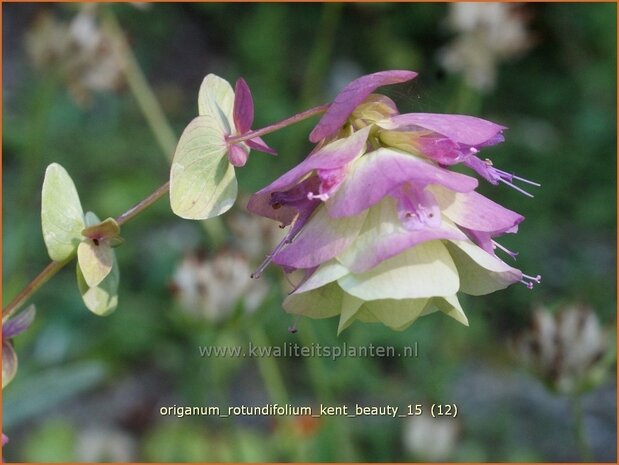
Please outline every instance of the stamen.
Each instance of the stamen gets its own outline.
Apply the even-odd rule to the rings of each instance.
[[[514,175],[512,175],[513,179],[515,179],[528,184],[531,185],[538,187],[541,187],[541,184],[536,182],[531,181],[521,177]]]
[[[470,153],[463,161],[465,165],[471,168],[493,185],[497,185],[500,182],[505,184],[526,196],[533,198],[533,195],[521,188],[515,185],[512,181],[516,180],[534,186],[539,187],[542,185],[499,169],[494,167],[490,159],[482,160],[473,154],[477,153],[476,149],[470,147]]]
[[[510,182],[505,179],[499,176],[498,181],[503,183],[514,189],[519,192],[531,198],[534,198],[534,196],[528,192]]]
[[[501,176],[508,177],[510,181],[513,179],[523,182],[527,184],[532,185],[537,187],[541,187],[541,184],[529,180],[515,175],[513,173],[509,173],[505,171],[495,168],[493,169],[501,175]]]
[[[311,192],[310,191],[307,195],[307,199],[310,200],[318,199],[324,202],[329,199],[329,195],[327,193],[319,194],[315,194]]]
[[[519,281],[524,284],[528,289],[533,289],[534,285],[534,283],[539,284],[541,281],[541,275],[538,275],[534,277],[529,275],[523,274],[523,278]]]
[[[288,328],[288,332],[292,334],[294,334],[298,332],[297,324],[298,324],[300,317],[300,315],[296,315],[294,319],[293,324]]]
[[[513,259],[516,260],[517,256],[518,256],[518,252],[513,252],[508,249],[500,244],[493,240],[492,239],[492,243],[494,248],[498,248],[507,254]]]
[[[258,279],[264,271],[272,261],[275,255],[281,251],[286,245],[292,242],[292,238],[289,238],[289,233],[274,249],[264,260],[254,272],[249,276],[253,279]]]
[[[300,211],[292,222],[290,231],[288,233],[277,245],[274,249],[265,259],[255,271],[249,276],[253,279],[258,279],[266,268],[272,261],[275,255],[277,255],[286,245],[290,244],[303,228],[303,227],[313,212],[316,206],[314,205]]]

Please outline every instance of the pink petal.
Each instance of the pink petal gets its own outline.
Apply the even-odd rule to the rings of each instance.
[[[236,167],[241,167],[245,165],[249,154],[244,148],[237,144],[232,144],[229,148],[227,156],[231,164]]]
[[[352,243],[359,233],[365,219],[365,212],[359,215],[343,219],[334,219],[329,216],[324,208],[319,207],[292,243],[285,248],[274,257],[273,262],[277,264],[294,268],[312,268],[328,261],[336,256]]]
[[[522,215],[505,208],[476,192],[458,193],[451,192],[438,186],[433,186],[429,188],[433,193],[444,215],[460,226],[470,230],[491,233],[493,236],[507,232],[515,232],[518,224],[525,219]]]
[[[472,146],[478,146],[486,144],[490,142],[498,143],[502,139],[497,137],[506,127],[476,117],[465,115],[421,113],[410,113],[395,116],[379,124],[385,129],[397,129],[409,126],[417,126],[443,135],[461,144]]]
[[[233,114],[234,123],[238,134],[243,134],[250,130],[254,116],[254,108],[252,96],[249,88],[246,82],[243,78],[239,78],[235,85],[235,94]]]
[[[390,149],[381,148],[364,156],[353,165],[354,172],[351,172],[339,189],[326,204],[330,215],[334,217],[341,217],[355,215],[380,201],[384,197],[404,183],[409,182],[421,185],[438,184],[459,192],[466,192],[471,191],[477,187],[478,183],[475,178],[441,168],[424,161],[414,156]]]
[[[463,233],[459,233],[452,229],[440,229],[432,229],[413,231],[409,231],[403,230],[397,233],[379,236],[372,246],[367,248],[361,253],[356,256],[354,261],[345,264],[353,273],[364,273],[382,262],[397,255],[407,249],[421,243],[432,240],[444,239],[457,240],[466,240],[467,238]]]
[[[336,169],[344,166],[362,154],[364,150],[369,131],[369,127],[358,131],[347,138],[338,140],[327,145],[315,153],[309,156],[302,162],[269,185],[258,192],[260,194],[265,192],[284,191],[288,189],[307,174],[316,169]]]
[[[265,153],[273,155],[277,155],[277,152],[266,144],[260,137],[258,137],[245,141],[245,142],[251,149],[259,151]]]
[[[345,250],[342,254],[338,255],[338,259],[354,273],[364,273],[384,261],[399,254],[405,250],[418,244],[432,240],[443,239],[466,240],[466,235],[456,228],[440,223],[437,227],[414,230],[407,230],[398,219],[396,203],[395,199],[387,198],[380,204],[368,210],[364,226],[354,244]]]
[[[392,191],[390,195],[397,200],[397,205],[398,217],[403,227],[409,231],[440,227],[441,223],[441,215],[439,207],[434,197],[428,190],[421,186],[409,183],[405,183],[399,188]]]
[[[491,234],[487,232],[483,231],[467,230],[469,229],[464,228],[464,230],[468,235],[473,242],[486,252],[491,255],[496,256],[493,243]]]
[[[3,339],[7,340],[25,331],[33,322],[36,313],[34,305],[30,305],[28,308],[8,320],[2,324],[2,333]]]
[[[306,179],[292,188],[286,191],[271,191],[263,189],[262,191],[252,195],[247,205],[247,209],[252,213],[281,222],[282,227],[290,224],[301,211],[313,210],[321,201],[308,199],[307,194],[318,189],[320,181],[318,177],[314,175]],[[272,200],[274,196],[280,198],[276,200],[279,205],[274,207]]]
[[[370,94],[376,89],[381,86],[405,82],[417,77],[417,72],[398,70],[390,70],[366,75],[351,82],[338,94],[330,106],[317,125],[312,131],[309,138],[311,142],[315,143],[333,134],[342,127],[353,110]]]

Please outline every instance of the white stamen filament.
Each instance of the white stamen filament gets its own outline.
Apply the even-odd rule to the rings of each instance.
[[[501,177],[500,176],[499,181],[511,187],[521,193],[531,198],[535,197],[534,196],[528,192],[524,190],[510,182]]]
[[[495,248],[499,248],[515,260],[518,255],[518,252],[513,252],[508,249],[497,242],[493,240],[492,243]]]

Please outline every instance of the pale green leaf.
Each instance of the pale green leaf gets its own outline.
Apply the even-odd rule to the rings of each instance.
[[[347,268],[340,264],[334,258],[319,267],[310,277],[299,286],[295,292],[295,294],[303,293],[320,287],[337,280],[347,274],[348,272]]]
[[[204,79],[199,90],[198,101],[198,108],[200,117],[204,115],[213,117],[218,127],[223,134],[231,134],[233,130],[233,121],[234,91],[231,85],[225,80],[214,74],[208,74]]]
[[[376,261],[376,257],[381,255],[381,251],[384,250],[383,243],[387,243],[386,238],[394,238],[395,241],[400,237],[409,233],[402,225],[397,216],[395,201],[392,197],[387,197],[380,204],[370,207],[367,211],[364,224],[354,242],[341,253],[337,257],[339,261],[351,270],[362,268]]]
[[[441,311],[466,326],[469,326],[468,318],[466,316],[460,304],[456,295],[451,296],[441,297],[432,298],[430,308],[434,308]],[[426,312],[424,309],[424,314]]]
[[[455,265],[444,245],[439,241],[429,241],[417,245],[381,263],[367,272],[359,274],[348,274],[337,281],[345,291],[363,300],[427,298],[435,296],[447,296],[455,294],[459,287],[459,280]]]
[[[321,287],[305,292],[299,294],[295,293],[289,295],[283,302],[283,307],[288,313],[306,316],[311,318],[318,319],[331,317],[340,313],[342,298],[344,294],[341,288],[335,283],[331,283]]]
[[[343,296],[341,306],[341,313],[338,328],[338,335],[345,329],[352,324],[358,311],[364,302],[364,301],[353,296],[347,293],[343,293]]]
[[[283,304],[284,309],[289,313],[302,315],[313,318],[326,318],[334,316],[340,313],[343,291],[334,281],[346,274],[349,271],[335,260],[331,260],[321,266],[291,294],[286,298]]]
[[[81,233],[85,226],[83,212],[78,193],[72,180],[64,168],[56,162],[47,167],[42,190],[42,199],[41,216],[43,236],[50,258],[55,261],[63,261],[71,257],[75,252],[82,238]]]
[[[87,284],[78,261],[76,270],[78,286],[84,302],[87,308],[94,313],[100,316],[107,316],[117,308],[118,300],[119,270],[114,254],[113,256],[112,269],[108,275],[97,286],[91,287]]]
[[[173,212],[180,217],[188,219],[205,219],[217,216],[231,208],[237,198],[237,183],[233,166],[229,162],[226,155],[227,147],[224,134],[218,126],[216,120],[210,116],[199,116],[192,121],[183,132],[176,150],[171,170],[170,183],[170,199]]]
[[[484,295],[507,287],[522,278],[522,273],[518,270],[508,265],[469,241],[446,241],[445,243],[455,263],[461,278],[460,291],[472,295]]]
[[[114,260],[114,252],[107,241],[102,241],[97,244],[92,239],[86,239],[79,244],[77,253],[78,261],[84,278],[89,287],[95,287],[111,272]]]
[[[367,302],[363,305],[363,309],[371,313],[381,322],[385,325],[395,330],[400,331],[405,329],[411,325],[417,318],[421,316],[430,299],[405,299],[401,300],[387,299]]]
[[[84,215],[84,220],[86,228],[89,228],[97,225],[101,222],[97,215],[93,212],[89,211]]]

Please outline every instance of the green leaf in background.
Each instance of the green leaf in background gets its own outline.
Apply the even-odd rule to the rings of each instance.
[[[214,462],[219,461],[213,447],[216,442],[211,440],[205,429],[191,422],[170,421],[156,423],[145,435],[143,455],[145,461],[178,462]]]
[[[52,419],[47,421],[30,436],[23,447],[25,460],[29,462],[74,462],[76,458],[75,452],[78,434],[75,427],[68,420],[56,419]]]
[[[75,252],[82,238],[81,232],[84,228],[84,216],[78,193],[70,176],[62,166],[56,163],[52,163],[47,168],[43,184],[41,216],[43,236],[50,258],[55,261],[63,261],[71,257]]]
[[[92,361],[75,363],[45,370],[34,373],[20,372],[20,376],[16,378],[10,388],[3,392],[3,404],[12,408],[3,410],[3,428],[15,428],[29,420],[43,417],[45,413],[62,403],[98,385],[106,379],[107,371],[106,366],[99,362]]]
[[[96,286],[89,286],[86,280],[82,269],[79,262],[77,263],[76,270],[78,286],[86,307],[94,313],[100,316],[107,316],[116,309],[118,302],[119,271],[114,252],[112,252],[112,266],[108,275]]]
[[[237,183],[233,166],[229,162],[227,158],[227,145],[225,139],[225,135],[220,126],[220,121],[209,115],[203,115],[195,118],[185,129],[181,137],[175,153],[170,175],[170,199],[173,212],[180,217],[187,219],[208,219],[222,214],[232,207],[237,197]]]

